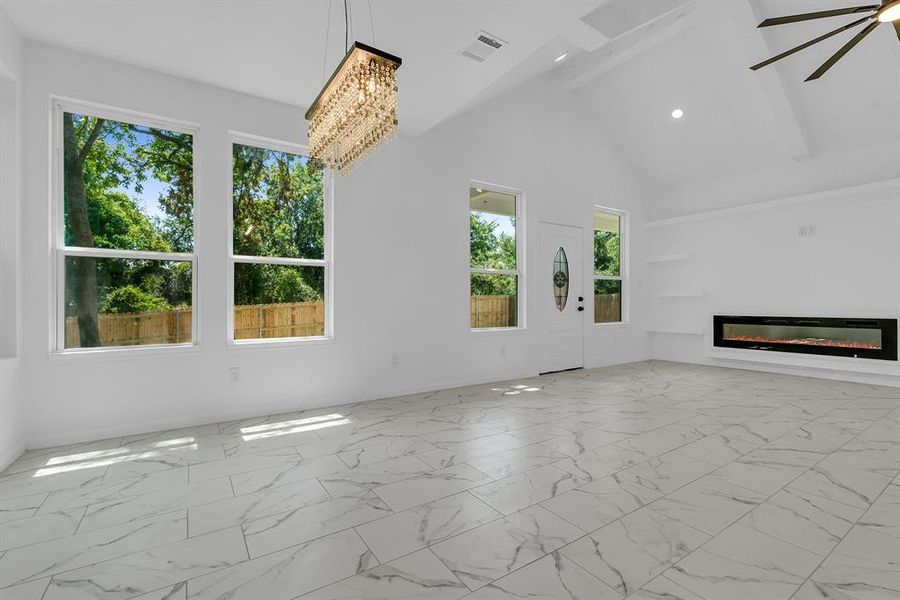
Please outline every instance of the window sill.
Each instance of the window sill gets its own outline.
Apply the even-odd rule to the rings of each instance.
[[[469,332],[476,335],[495,334],[513,333],[520,332],[526,332],[526,327],[505,327],[483,328],[470,328]]]
[[[227,342],[227,348],[230,350],[258,350],[312,346],[333,344],[335,340],[333,336],[316,336],[314,337],[291,338],[252,339],[242,340],[232,340]]]
[[[620,322],[615,322],[595,323],[592,325],[596,328],[621,328],[628,327],[632,324],[628,321],[618,321]]]
[[[154,345],[140,346],[120,346],[112,347],[68,349],[60,351],[51,351],[49,357],[53,360],[67,360],[109,358],[128,358],[137,356],[177,354],[199,352],[201,347],[196,342],[187,344]]]

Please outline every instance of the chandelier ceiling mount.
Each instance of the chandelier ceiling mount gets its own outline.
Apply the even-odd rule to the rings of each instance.
[[[304,115],[308,123],[309,157],[321,162],[324,167],[334,169],[343,176],[358,162],[395,133],[397,126],[397,85],[396,72],[402,63],[400,58],[356,40],[347,51],[343,59]],[[345,24],[348,9],[345,1]],[[348,37],[345,26],[345,44]]]

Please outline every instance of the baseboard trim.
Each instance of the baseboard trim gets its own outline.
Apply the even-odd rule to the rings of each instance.
[[[692,360],[670,358],[666,357],[654,357],[653,360],[714,367],[737,369],[830,380],[890,387],[900,387],[900,375],[882,374],[876,374],[860,372],[833,370],[809,366],[787,365],[780,365],[773,363],[708,358]]]
[[[585,362],[584,369],[592,369],[616,366],[638,363],[654,360],[647,354],[642,354],[639,356],[628,357],[621,359],[617,359]]]
[[[315,400],[299,406],[296,397],[271,402],[264,405],[256,405],[253,410],[236,409],[227,411],[218,411],[197,416],[146,421],[137,426],[105,427],[76,433],[70,432],[30,437],[24,446],[31,450],[140,434],[209,424],[301,410],[312,410],[325,407],[340,406],[362,402],[488,383],[500,383],[516,379],[534,377],[538,375],[537,371],[500,376],[486,376],[428,384],[391,388],[346,396]]]
[[[26,446],[24,441],[17,444],[0,454],[0,474],[4,471],[22,455],[25,451]]]

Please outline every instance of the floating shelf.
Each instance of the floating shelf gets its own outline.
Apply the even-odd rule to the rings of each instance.
[[[672,291],[662,292],[656,295],[656,297],[661,298],[689,298],[702,297],[706,294],[701,290],[686,290],[682,291]]]
[[[677,335],[699,336],[703,336],[704,332],[701,330],[674,330],[658,328],[652,328],[647,330],[648,333],[656,334]]]
[[[661,263],[679,261],[688,260],[691,258],[691,254],[671,254],[667,255],[661,255],[649,258],[644,261],[647,263]]]

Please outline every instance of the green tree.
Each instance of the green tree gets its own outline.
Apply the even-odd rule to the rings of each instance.
[[[158,251],[189,251],[192,247],[193,160],[191,136],[65,112],[63,119],[64,147],[64,238],[67,245],[90,247]],[[137,290],[156,299],[144,299],[143,306],[159,306],[184,303],[190,296],[190,264],[159,261],[85,258],[69,259],[67,266],[67,312],[77,314],[81,346],[96,346],[100,344],[97,313],[124,304],[122,299]],[[164,218],[151,218],[143,212],[138,199],[130,195],[129,188],[141,194],[143,185],[151,176],[164,186],[159,199]]]
[[[193,141],[191,135],[151,128],[140,128],[143,143],[135,144],[133,153],[128,156],[135,179],[135,189],[139,194],[149,176],[166,185],[165,191],[159,196],[159,202],[165,214],[163,222],[159,225],[173,252],[191,252],[193,248],[193,202],[194,198],[193,185]]]
[[[594,268],[596,274],[605,275],[620,275],[620,236],[618,232],[603,230],[594,230]],[[594,280],[595,295],[617,294],[621,292],[621,282],[616,280]]]
[[[191,135],[68,113],[63,117],[64,141],[65,244],[74,246],[166,252],[191,252],[193,248],[193,141]],[[305,157],[237,144],[234,149],[234,250],[236,254],[324,259],[324,218],[322,169]],[[97,313],[154,310],[190,303],[192,284],[191,263],[180,261],[72,258],[67,261],[67,314],[77,315],[81,346],[100,345]],[[292,267],[273,265],[238,266],[235,270],[235,298],[237,303],[312,301],[321,299],[324,291],[324,269],[319,267]],[[150,183],[158,191],[158,211],[144,207]]]
[[[242,255],[320,259],[324,257],[324,220],[323,179],[321,167],[302,156],[244,145],[235,145],[233,149],[233,245],[235,254]],[[238,265],[235,271],[235,304],[312,301],[321,299],[324,288],[324,269],[319,267],[280,267],[272,265]]]
[[[514,237],[503,232],[497,233],[498,223],[488,220],[476,211],[470,211],[470,254],[472,267],[512,270],[516,269],[516,243]],[[497,275],[474,273],[471,278],[471,294],[476,295],[516,295],[516,277],[508,275]]]
[[[620,275],[620,237],[618,232],[602,230],[595,230],[594,235],[594,268],[596,274],[609,275]]]
[[[102,307],[102,313],[131,313],[170,310],[172,306],[163,299],[148,293],[133,285],[127,285],[113,289],[105,295]]]
[[[94,247],[93,235],[90,225],[87,198],[87,191],[92,182],[90,177],[85,174],[84,165],[101,134],[105,121],[101,119],[94,119],[92,123],[86,120],[76,127],[74,115],[65,112],[63,120],[64,148],[64,198],[67,227],[71,230],[71,240],[79,246]],[[75,291],[80,341],[85,346],[100,346],[100,340],[98,322],[98,303],[95,259],[86,257],[75,261],[75,277],[77,282]]]

